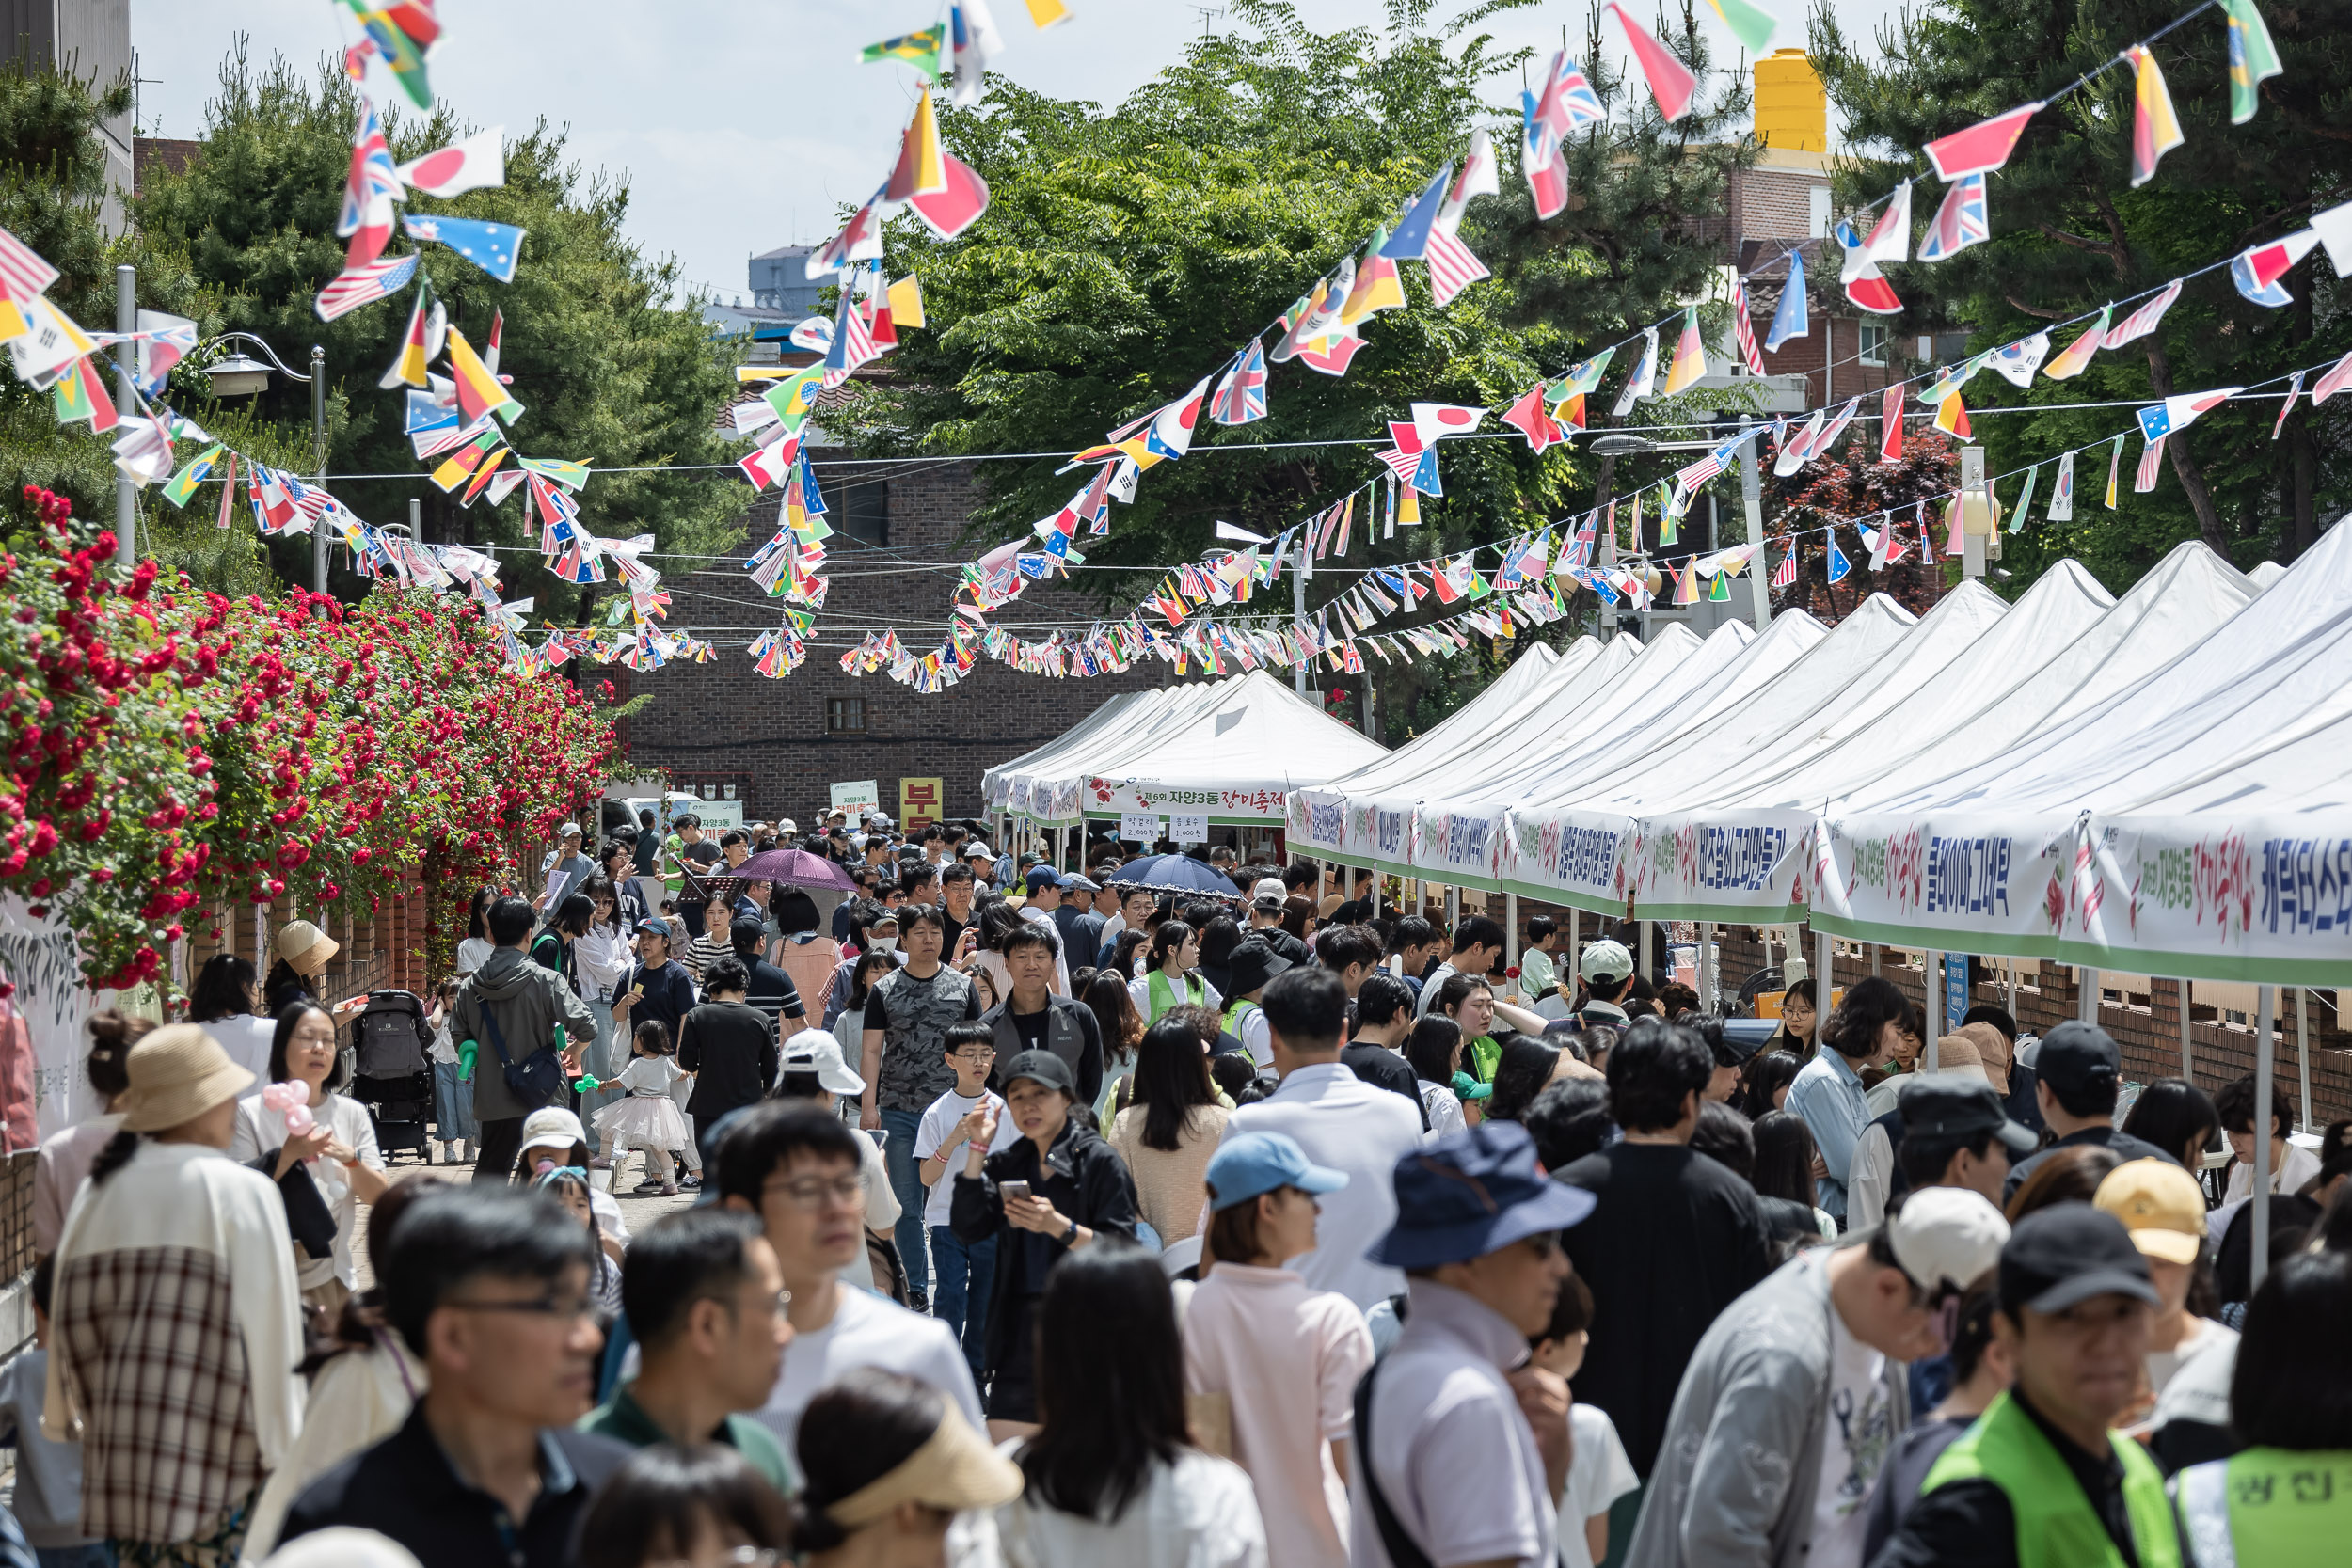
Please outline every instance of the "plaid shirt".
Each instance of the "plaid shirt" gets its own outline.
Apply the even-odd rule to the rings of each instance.
[[[265,1180],[212,1150],[148,1144],[102,1187],[86,1189],[68,1221],[55,1286],[53,1389],[43,1425],[83,1441],[82,1528],[87,1534],[130,1542],[176,1543],[203,1538],[248,1500],[300,1418],[292,1363],[300,1354],[298,1294],[281,1205]]]

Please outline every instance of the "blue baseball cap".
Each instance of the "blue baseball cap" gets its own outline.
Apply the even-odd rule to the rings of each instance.
[[[1025,890],[1032,895],[1048,888],[1059,889],[1062,879],[1061,874],[1047,866],[1041,864],[1029,869],[1025,879]]]
[[[1446,1137],[1397,1162],[1392,1178],[1399,1216],[1394,1226],[1366,1255],[1370,1261],[1408,1270],[1422,1270],[1480,1258],[1532,1235],[1562,1230],[1582,1222],[1597,1204],[1593,1194],[1549,1180],[1538,1164],[1531,1136],[1517,1121],[1489,1121]]]
[[[1287,1186],[1318,1196],[1347,1186],[1350,1178],[1344,1172],[1313,1164],[1294,1138],[1276,1132],[1243,1132],[1226,1140],[1214,1154],[1205,1171],[1205,1181],[1214,1194],[1212,1210],[1219,1212]]]

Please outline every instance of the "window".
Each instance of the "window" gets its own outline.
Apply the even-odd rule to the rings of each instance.
[[[1831,193],[1829,187],[1825,184],[1808,188],[1808,232],[1812,237],[1825,239],[1831,236]]]
[[[866,727],[863,697],[834,697],[827,699],[826,726],[828,734],[863,735]]]
[[[872,546],[886,546],[889,541],[888,482],[882,472],[868,472],[830,486],[827,498],[834,508],[828,520],[837,531]]]
[[[1859,361],[1865,366],[1883,366],[1886,363],[1889,331],[1883,325],[1865,322],[1859,325]]]

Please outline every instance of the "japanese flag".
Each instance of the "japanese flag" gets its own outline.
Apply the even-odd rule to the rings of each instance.
[[[1414,429],[1425,448],[1446,435],[1463,435],[1476,431],[1486,411],[1481,407],[1423,403],[1415,403],[1410,405]]]
[[[403,183],[433,197],[447,198],[478,188],[501,186],[504,182],[502,125],[485,131],[401,166],[395,169]]]

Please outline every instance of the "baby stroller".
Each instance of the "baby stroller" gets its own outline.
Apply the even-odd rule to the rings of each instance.
[[[371,1113],[380,1151],[389,1159],[395,1151],[410,1151],[429,1159],[428,1125],[434,1098],[427,1049],[430,1036],[421,1001],[413,994],[397,989],[373,990],[355,1027],[355,1072],[350,1092]]]

